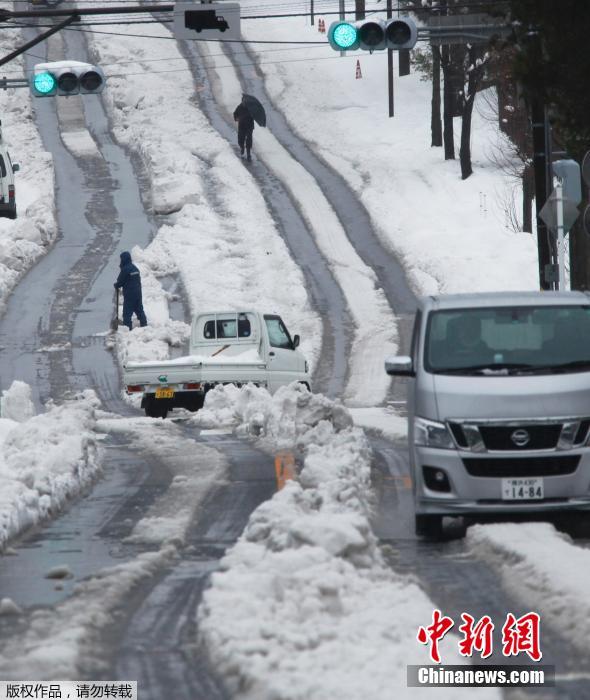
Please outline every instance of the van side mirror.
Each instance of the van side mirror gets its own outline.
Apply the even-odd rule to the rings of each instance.
[[[300,336],[297,334],[295,334],[293,338],[293,349],[295,349],[299,346],[300,342]]]
[[[415,377],[415,372],[413,366],[412,359],[408,356],[393,356],[395,357],[390,357],[385,360],[385,370],[388,375],[393,376],[402,376]]]
[[[20,165],[18,163],[14,163],[12,166],[13,171],[14,173],[19,171],[20,169]]]

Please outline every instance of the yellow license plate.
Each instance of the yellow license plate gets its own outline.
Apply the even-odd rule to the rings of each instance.
[[[173,388],[163,387],[157,387],[155,393],[155,399],[172,399],[175,393]]]

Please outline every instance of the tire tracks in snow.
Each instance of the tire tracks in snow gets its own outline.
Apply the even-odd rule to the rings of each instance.
[[[349,350],[347,354],[348,374],[341,396],[351,405],[372,406],[384,402],[389,389],[389,382],[383,371],[383,357],[397,349],[398,332],[396,321],[375,273],[361,258],[350,242],[348,227],[341,222],[348,219],[348,212],[340,218],[336,213],[338,204],[328,198],[309,167],[303,167],[295,156],[270,132],[258,128],[255,133],[254,161],[251,170],[275,215],[282,216],[271,200],[276,197],[276,190],[269,190],[265,183],[269,172],[286,192],[290,206],[296,209],[307,237],[313,239],[313,255],[324,260],[324,271],[310,270],[309,258],[302,263],[297,246],[298,235],[291,227],[283,225],[284,236],[298,263],[304,267],[307,278],[314,278],[315,291],[323,295],[322,314],[330,309],[332,292],[326,287],[329,279],[338,285],[342,300],[340,318],[330,324],[330,329],[346,329]],[[199,86],[197,98],[214,127],[230,141],[235,141],[235,127],[231,121],[230,106],[239,101],[242,92],[237,67],[233,75],[225,69],[222,81],[213,68],[201,69],[202,59],[208,56],[208,45],[198,50],[187,42],[179,42]],[[343,185],[340,193],[343,207],[347,208],[346,200],[354,199],[353,193]],[[337,377],[343,375],[335,365]],[[323,374],[330,377],[328,367]],[[381,249],[381,258],[387,254]]]

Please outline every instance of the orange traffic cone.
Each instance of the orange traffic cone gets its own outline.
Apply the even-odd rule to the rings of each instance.
[[[360,60],[357,59],[356,66],[356,79],[358,79],[362,78],[361,66],[360,65]]]

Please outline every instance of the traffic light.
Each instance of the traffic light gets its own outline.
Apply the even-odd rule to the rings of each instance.
[[[49,63],[44,63],[35,65],[31,79],[31,89],[34,96],[39,97],[46,97],[56,95],[96,94],[101,92],[104,88],[106,80],[104,73],[100,67],[77,61],[60,61]]]
[[[413,20],[399,17],[393,19],[385,20],[378,18],[370,18],[355,22],[341,20],[331,23],[328,32],[328,41],[333,49],[339,51],[360,49],[370,51],[389,49],[398,50],[413,48],[417,40],[417,28]]]

